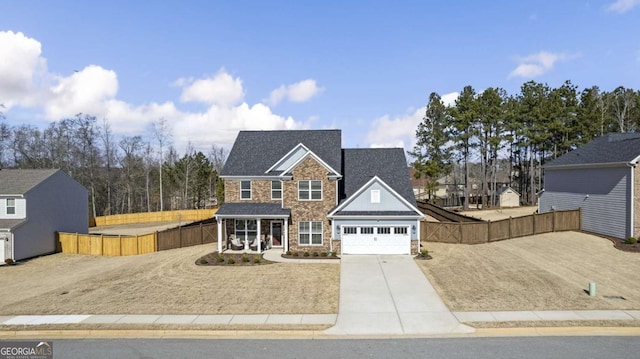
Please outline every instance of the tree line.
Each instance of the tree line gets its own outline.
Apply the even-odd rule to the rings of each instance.
[[[138,136],[115,136],[107,119],[99,120],[94,116],[79,114],[74,117],[53,122],[43,129],[30,125],[9,126],[4,115],[0,110],[0,168],[41,169],[56,168],[64,171],[87,188],[89,192],[89,209],[92,216],[176,209],[190,209],[210,207],[217,204],[217,198],[223,198],[223,184],[218,176],[229,152],[221,146],[213,145],[206,154],[195,150],[190,143],[183,153],[179,153],[172,144],[171,132],[165,119],[160,119],[149,128],[148,139]]]
[[[484,204],[496,205],[496,178],[499,171],[507,171],[509,185],[521,194],[523,203],[534,204],[537,192],[543,188],[541,167],[548,161],[568,152],[597,137],[610,132],[636,132],[640,127],[640,92],[629,88],[619,87],[608,93],[595,86],[581,90],[569,80],[554,89],[545,83],[530,81],[523,84],[517,94],[508,94],[504,89],[491,87],[479,93],[471,86],[465,86],[453,104],[446,107],[438,93],[430,93],[423,120],[416,129],[416,144],[410,154],[415,160],[416,175],[426,178],[426,190],[432,200],[442,177],[453,175],[454,180],[463,190],[461,201],[466,209],[472,197],[470,170],[475,164],[480,170],[474,177],[479,183],[478,195]],[[458,180],[456,173],[461,173]]]

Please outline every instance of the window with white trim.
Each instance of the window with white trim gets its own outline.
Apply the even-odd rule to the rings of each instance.
[[[6,214],[9,215],[14,215],[16,212],[16,208],[15,199],[13,198],[9,198],[7,199],[6,200]]]
[[[318,180],[302,180],[298,182],[298,200],[322,200],[322,181]]]
[[[299,245],[322,245],[323,237],[323,223],[320,221],[307,221],[303,222],[299,222],[298,233],[299,231]]]
[[[344,227],[343,228],[343,234],[357,234],[357,227],[346,226]]]
[[[271,181],[271,199],[273,200],[277,200],[282,199],[282,182],[278,180],[273,180],[275,181]]]
[[[239,220],[235,220],[235,236],[243,242],[246,238],[250,242],[254,241],[257,236],[257,220],[245,220],[241,219]]]
[[[380,203],[380,190],[371,190],[370,195],[371,203],[374,204]]]
[[[250,180],[241,180],[240,183],[240,199],[246,200],[250,200],[252,197],[252,184]]]
[[[391,228],[389,227],[378,227],[377,232],[379,234],[391,234]]]
[[[401,234],[406,235],[407,233],[407,227],[394,227],[394,234]]]
[[[374,232],[374,228],[372,227],[361,227],[360,232],[362,234],[373,234]]]

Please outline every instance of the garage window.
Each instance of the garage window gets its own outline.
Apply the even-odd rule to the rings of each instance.
[[[357,234],[357,227],[343,227],[343,233],[346,234]]]
[[[299,222],[299,245],[322,245],[322,241],[323,237],[322,231],[323,225],[321,221],[307,221],[303,222]]]
[[[380,234],[391,234],[391,228],[389,227],[378,227],[378,229],[377,233]]]
[[[372,227],[361,227],[361,229],[360,233],[363,234],[373,234],[374,232],[374,228]]]
[[[394,230],[394,234],[401,234],[406,235],[407,233],[407,227],[395,227]]]

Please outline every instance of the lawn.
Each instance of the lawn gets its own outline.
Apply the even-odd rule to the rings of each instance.
[[[486,244],[470,245],[435,243],[423,243],[431,252],[433,260],[417,261],[451,311],[564,310],[621,309],[640,309],[640,254],[623,252],[615,249],[609,240],[583,233],[569,232],[556,232]],[[588,288],[589,282],[595,282],[597,286],[597,297],[589,297],[584,290]],[[604,296],[620,296],[626,299],[608,299]]]
[[[293,314],[337,313],[339,293],[339,264],[313,264],[281,263],[248,267],[197,266],[194,262],[200,257],[215,250],[216,243],[159,252],[145,255],[124,257],[100,257],[60,253],[31,260],[19,265],[0,267],[0,315],[41,314]]]

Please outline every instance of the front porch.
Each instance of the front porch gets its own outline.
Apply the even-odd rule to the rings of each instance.
[[[280,204],[262,203],[224,203],[216,214],[218,226],[218,253],[261,253],[268,249],[275,248],[281,248],[284,253],[288,250],[288,239],[290,210],[281,208]]]

